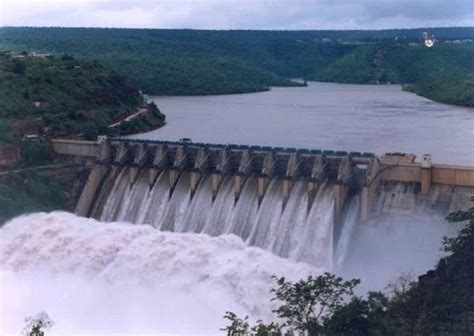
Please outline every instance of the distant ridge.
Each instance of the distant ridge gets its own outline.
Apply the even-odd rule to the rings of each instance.
[[[404,89],[440,102],[474,107],[474,94],[473,83],[474,27],[442,27],[413,29],[285,31],[232,30],[151,29],[83,28],[49,28],[5,27],[0,29],[0,50],[41,51],[62,54],[66,53],[88,61],[97,60],[104,65],[132,79],[145,93],[159,95],[198,95],[240,93],[268,90],[270,86],[300,86],[289,78],[303,78],[307,80],[348,83],[381,84],[389,83],[406,84]],[[429,50],[422,46],[423,32],[435,37],[435,45]]]

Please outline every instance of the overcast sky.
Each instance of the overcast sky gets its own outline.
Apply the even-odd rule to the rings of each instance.
[[[474,0],[291,0],[144,0],[140,1],[122,0],[0,0],[0,26],[54,26],[77,27],[118,27],[171,28],[234,29],[372,29],[450,26],[474,26]]]

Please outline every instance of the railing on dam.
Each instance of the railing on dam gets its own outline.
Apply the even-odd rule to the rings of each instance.
[[[271,179],[277,178],[283,180],[283,194],[287,199],[295,180],[307,181],[308,202],[311,202],[321,182],[336,184],[336,213],[342,209],[347,194],[352,190],[360,191],[362,195],[361,213],[363,218],[369,215],[374,198],[381,181],[394,181],[420,184],[421,194],[428,194],[431,184],[443,184],[457,186],[474,187],[474,167],[467,167],[436,164],[432,164],[429,156],[424,157],[422,162],[398,162],[382,160],[372,153],[274,147],[225,144],[196,143],[185,141],[180,142],[115,138],[107,139],[101,138],[98,142],[75,140],[52,140],[53,149],[59,154],[93,158],[96,163],[78,205],[78,214],[88,215],[95,196],[106,175],[116,167],[129,166],[130,182],[134,183],[139,172],[148,171],[150,187],[154,184],[158,175],[165,170],[169,171],[170,196],[182,172],[191,173],[190,186],[192,196],[203,175],[212,175],[213,195],[217,193],[224,176],[235,176],[235,197],[238,198],[243,185],[248,177],[258,178],[258,195],[261,200]]]

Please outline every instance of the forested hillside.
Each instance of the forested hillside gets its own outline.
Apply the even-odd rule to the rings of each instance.
[[[129,77],[145,92],[150,94],[185,95],[236,93],[266,90],[270,86],[285,86],[298,85],[289,78],[349,83],[394,83],[407,84],[406,89],[440,102],[470,106],[474,106],[473,82],[474,64],[473,60],[474,50],[474,28],[442,28],[372,31],[212,31],[190,30],[116,29],[76,28],[7,28],[0,28],[0,48],[4,50],[24,50],[71,54],[75,57],[90,61],[97,60],[107,67]],[[436,36],[437,42],[433,48],[422,47],[421,40],[423,30]]]
[[[77,187],[56,177],[41,174],[40,166],[61,166],[65,163],[55,159],[47,139],[54,137],[74,137],[95,140],[99,134],[118,135],[141,132],[157,128],[164,124],[164,117],[154,104],[149,105],[144,103],[137,87],[120,75],[106,70],[97,63],[85,63],[68,56],[57,57],[35,54],[11,54],[1,53],[0,58],[0,210],[0,224],[7,219],[19,214],[30,211],[45,211],[68,208],[68,201],[77,196]],[[123,119],[136,113],[140,112],[132,120],[120,123]]]
[[[0,142],[18,142],[23,135],[32,134],[49,137],[56,136],[81,136],[94,140],[98,134],[122,134],[127,132],[118,128],[108,128],[110,124],[115,123],[136,112],[144,103],[137,87],[131,84],[120,75],[106,70],[98,64],[80,62],[69,56],[53,57],[46,55],[10,54],[2,53],[0,57],[0,125],[3,131],[0,136]],[[148,118],[149,124],[144,123],[143,131],[158,127],[163,123],[163,116],[155,109],[153,118]]]

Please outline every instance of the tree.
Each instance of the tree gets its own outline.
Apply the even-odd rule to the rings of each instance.
[[[256,326],[250,327],[248,320],[248,315],[243,319],[239,318],[235,313],[227,311],[225,315],[224,314],[224,319],[227,319],[232,323],[228,326],[219,330],[226,331],[228,336],[238,336],[249,335],[249,334],[257,336],[282,336],[281,327],[278,323],[271,322],[270,324],[265,324],[262,320],[258,320]]]
[[[26,68],[26,66],[24,62],[18,61],[14,61],[13,64],[13,72],[20,75],[25,74]]]
[[[381,292],[369,292],[366,299],[359,297],[353,297],[350,302],[342,306],[333,313],[331,317],[325,320],[324,327],[324,335],[358,336],[364,336],[371,335],[384,336],[388,334],[385,325],[384,319],[386,315],[387,306],[389,301],[387,297]]]
[[[161,112],[154,102],[152,102],[148,104],[151,115],[152,115],[158,118],[163,121],[165,120],[165,115],[161,113]]]
[[[250,327],[248,321],[247,323],[248,317],[247,315],[244,319],[240,319],[235,313],[228,311],[224,314],[224,319],[226,319],[230,321],[230,325],[224,328],[219,329],[226,332],[227,336],[234,336],[245,335],[249,333],[249,329]]]
[[[30,98],[30,94],[28,89],[26,89],[23,94],[23,96],[25,100],[29,100]]]
[[[277,323],[272,322],[269,324],[264,324],[260,319],[258,322],[257,320],[257,325],[251,328],[252,333],[256,336],[280,336],[282,335],[281,326]]]
[[[446,219],[451,222],[458,222],[469,221],[468,225],[465,226],[460,232],[457,237],[453,238],[444,238],[443,244],[445,252],[454,253],[461,253],[466,252],[466,246],[474,240],[474,207],[470,207],[467,211],[457,211],[449,214]]]
[[[400,298],[406,296],[406,294],[415,284],[415,275],[413,271],[408,271],[410,272],[403,273],[395,279],[395,280],[388,284],[387,288],[389,291],[389,295],[393,298]]]
[[[32,142],[26,141],[22,143],[20,148],[22,160],[26,163],[34,165],[35,164],[43,164],[51,161],[53,157],[53,153],[51,149],[49,144],[45,142]]]
[[[34,316],[29,316],[24,319],[26,324],[22,332],[22,335],[27,336],[45,336],[44,330],[49,329],[54,325],[54,321],[50,318],[46,312],[41,312]]]
[[[273,277],[276,282],[277,288],[270,290],[276,296],[271,300],[277,300],[282,301],[282,305],[274,311],[278,317],[286,321],[284,326],[288,326],[301,334],[307,332],[311,335],[320,335],[322,331],[322,327],[324,320],[342,306],[345,298],[352,295],[354,287],[360,283],[359,279],[354,279],[344,282],[342,278],[327,272],[322,275],[316,277],[310,276],[305,280],[301,280],[295,283],[289,282],[283,277],[279,278]]]
[[[342,306],[334,312],[332,316],[325,321],[324,326],[324,334],[331,335],[339,335],[364,336],[369,335],[369,314],[370,314],[368,302],[360,297],[355,297],[347,304]]]

